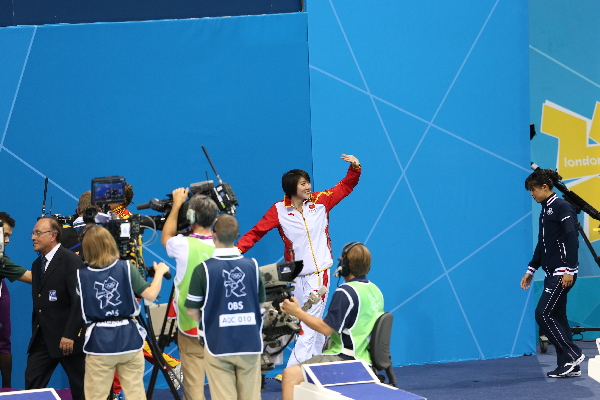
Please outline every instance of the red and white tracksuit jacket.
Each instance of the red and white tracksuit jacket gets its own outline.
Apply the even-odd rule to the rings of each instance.
[[[321,285],[329,286],[329,274],[328,269],[333,265],[333,259],[329,234],[329,211],[344,198],[349,195],[358,183],[362,168],[355,168],[350,164],[346,176],[337,184],[329,190],[312,193],[310,198],[304,202],[301,213],[292,205],[289,197],[285,196],[283,200],[272,205],[260,221],[249,231],[238,240],[237,247],[242,253],[246,252],[270,230],[277,228],[284,243],[284,257],[286,261],[303,260],[304,264],[301,274],[296,280],[294,294],[301,304],[305,303],[311,291],[318,290]],[[321,353],[325,337],[303,325],[304,334],[299,336],[298,341],[288,363],[289,367]],[[321,318],[324,312],[325,296],[323,300],[309,309],[310,314]]]

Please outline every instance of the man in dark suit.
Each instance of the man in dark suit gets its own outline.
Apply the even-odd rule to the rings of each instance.
[[[29,346],[25,380],[26,389],[34,389],[46,387],[55,368],[60,363],[68,376],[73,400],[84,400],[83,388],[85,356],[82,350],[84,341],[85,327],[78,296],[76,292],[76,269],[83,267],[83,262],[78,256],[60,245],[61,237],[61,227],[57,220],[50,218],[41,218],[37,222],[32,233],[33,249],[41,254],[32,264],[32,295],[33,299],[32,336]]]

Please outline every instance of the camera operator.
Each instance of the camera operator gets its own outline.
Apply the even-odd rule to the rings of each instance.
[[[109,204],[111,211],[115,213],[118,218],[125,219],[129,218],[132,214],[127,208],[132,202],[134,194],[133,187],[129,183],[125,183],[124,195],[125,199],[124,203],[116,204]]]
[[[84,233],[82,243],[87,262],[85,267],[77,271],[83,317],[88,325],[84,350],[86,354],[84,389],[86,400],[104,400],[111,387],[116,367],[119,375],[121,385],[128,400],[145,400],[143,379],[144,367],[144,356],[142,351],[145,333],[134,318],[140,311],[140,306],[135,297],[139,296],[151,302],[155,300],[160,290],[163,276],[169,269],[165,263],[154,263],[155,277],[150,285],[128,261],[119,259],[119,253],[115,240],[107,229],[101,226],[91,226]]]
[[[307,301],[311,292],[319,290],[322,285],[329,288],[329,269],[333,263],[329,233],[329,214],[332,208],[352,192],[359,181],[362,169],[359,160],[352,155],[342,154],[340,158],[349,163],[347,174],[338,184],[326,191],[312,192],[310,177],[307,172],[297,169],[285,173],[282,178],[282,187],[285,194],[283,200],[273,204],[260,221],[238,241],[238,248],[244,254],[269,231],[277,228],[284,243],[284,257],[286,261],[303,260],[304,268],[301,275],[297,277],[294,293],[302,305]],[[296,344],[289,358],[287,366],[295,365],[321,352],[326,338],[309,327],[305,327],[303,334],[299,336]],[[311,315],[321,318],[324,313],[326,294],[319,303],[313,305],[309,311]],[[279,375],[276,379],[281,380]]]
[[[293,400],[294,386],[304,381],[300,365],[359,359],[371,364],[368,339],[378,318],[382,315],[384,302],[382,294],[378,287],[367,279],[366,274],[370,271],[371,255],[366,246],[357,242],[352,242],[345,245],[339,260],[338,271],[346,282],[338,287],[333,296],[325,319],[318,318],[303,311],[297,299],[285,300],[281,308],[283,312],[295,316],[308,326],[326,336],[331,336],[332,344],[330,349],[299,364],[284,369],[282,384],[282,400]]]
[[[61,245],[65,246],[68,249],[79,255],[83,259],[84,259],[79,236],[79,233],[87,223],[94,223],[93,219],[86,221],[84,215],[86,212],[90,213],[95,212],[97,213],[101,211],[100,207],[91,205],[91,191],[87,191],[82,193],[79,199],[76,209],[76,217],[71,226],[63,226],[63,232],[61,240]]]
[[[176,273],[174,281],[175,289],[173,304],[177,316],[178,332],[177,342],[179,347],[185,388],[192,398],[187,399],[187,393],[183,392],[186,400],[204,400],[204,388],[205,374],[204,351],[198,340],[198,323],[187,314],[187,310],[184,305],[188,292],[190,279],[195,267],[212,256],[214,249],[214,245],[211,230],[211,226],[218,214],[218,208],[212,199],[202,195],[195,195],[189,200],[188,221],[191,225],[191,232],[189,236],[177,235],[178,214],[188,195],[188,189],[179,188],[172,191],[173,201],[172,208],[164,224],[161,241],[166,250],[168,255],[176,260]]]
[[[239,234],[238,222],[233,216],[222,213],[214,224],[213,239],[216,247],[212,257],[196,267],[190,281],[189,293],[185,303],[189,315],[197,321],[202,318],[201,324],[204,330],[206,370],[212,399],[216,400],[235,399],[260,400],[261,375],[260,356],[263,350],[261,309],[259,304],[266,300],[265,287],[256,260],[241,256],[234,243]]]
[[[79,199],[78,205],[76,209],[77,217],[74,221],[72,226],[78,234],[84,226],[89,223],[94,221],[86,221],[85,215],[86,211],[91,214],[94,212],[98,213],[102,211],[99,206],[95,206],[91,204],[91,191],[87,191],[82,193]]]
[[[10,294],[3,278],[7,278],[12,281],[19,280],[27,283],[31,283],[31,272],[20,266],[15,264],[7,257],[3,255],[2,264],[3,268],[0,268],[0,362],[0,370],[2,377],[2,388],[11,388],[12,361],[11,346],[11,328],[10,305]],[[10,237],[15,226],[15,221],[8,213],[0,212],[0,220],[3,224],[4,237],[0,240],[4,240],[4,247],[10,242]]]
[[[109,208],[115,215],[117,219],[128,219],[134,215],[127,208],[132,202],[134,194],[134,190],[131,184],[125,182],[123,191],[124,195],[124,201],[120,203],[108,203]],[[82,216],[82,221],[87,226],[94,226],[92,219],[97,220],[98,216],[94,216],[94,206],[84,208],[84,216]],[[162,357],[173,369],[175,374],[179,375],[180,361],[163,352]],[[114,378],[114,382],[111,391],[111,395],[114,399],[122,389],[120,383],[118,371],[115,371]],[[153,353],[148,342],[144,341],[143,353],[146,360],[154,365],[155,361]],[[130,263],[138,268],[138,274],[144,272],[140,270],[140,266],[135,264],[137,261],[136,254],[128,254],[131,258]],[[141,237],[138,237],[138,244],[141,244]],[[90,190],[90,206],[92,194]],[[176,380],[175,384],[178,389],[178,384]],[[87,206],[87,204],[82,204],[82,206]],[[85,192],[82,196],[84,198]],[[82,233],[84,228],[82,226]]]

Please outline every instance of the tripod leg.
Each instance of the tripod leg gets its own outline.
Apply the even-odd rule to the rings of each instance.
[[[172,372],[173,374],[173,368],[167,364],[162,355],[163,353],[156,341],[156,337],[153,331],[149,315],[148,307],[146,305],[144,308],[148,317],[148,321],[138,317],[138,320],[147,333],[147,341],[152,353],[154,361],[154,366],[151,378],[147,391],[146,396],[148,400],[152,399],[154,388],[159,369],[161,371],[173,395],[175,400],[182,400],[174,386]]]

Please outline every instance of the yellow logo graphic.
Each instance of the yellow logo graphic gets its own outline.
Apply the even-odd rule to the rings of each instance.
[[[565,181],[576,179],[581,181],[566,185],[596,209],[600,210],[600,157],[600,102],[596,102],[594,114],[591,120],[546,100],[543,106],[541,129],[542,133],[558,138],[557,171]],[[589,228],[596,228],[600,222],[592,219],[586,214],[584,218],[584,229],[590,240],[594,241],[600,239],[600,233],[593,231]]]

